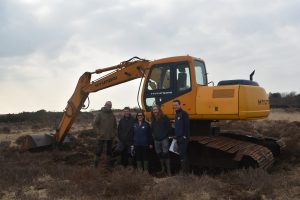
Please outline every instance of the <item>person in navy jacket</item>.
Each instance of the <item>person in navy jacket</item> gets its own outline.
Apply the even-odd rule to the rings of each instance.
[[[179,154],[181,165],[181,172],[186,173],[187,173],[188,169],[188,167],[187,150],[190,136],[190,128],[189,117],[188,113],[181,108],[181,102],[178,100],[174,100],[173,103],[173,107],[176,112],[175,119],[175,135],[177,142],[177,143],[179,150]]]
[[[149,166],[149,153],[151,148],[152,150],[152,140],[151,129],[149,123],[145,121],[145,116],[143,112],[139,110],[136,115],[136,121],[133,126],[133,139],[135,155],[137,163],[137,168],[139,169],[143,169],[148,172]]]

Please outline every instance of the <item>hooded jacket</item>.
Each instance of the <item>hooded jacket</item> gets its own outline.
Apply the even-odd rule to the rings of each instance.
[[[117,129],[117,125],[115,116],[113,114],[112,110],[105,107],[102,107],[100,111],[96,117],[93,123],[93,127],[98,139],[101,140],[111,140],[115,138],[116,137]]]

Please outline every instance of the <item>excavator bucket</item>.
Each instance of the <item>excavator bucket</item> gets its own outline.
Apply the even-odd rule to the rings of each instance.
[[[54,136],[46,133],[41,133],[39,134],[35,134],[27,135],[23,136],[18,139],[18,142],[20,146],[20,151],[24,152],[25,151],[44,148],[50,147],[55,144],[55,141]]]

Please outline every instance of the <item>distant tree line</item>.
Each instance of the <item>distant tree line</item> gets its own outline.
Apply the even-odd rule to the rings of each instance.
[[[6,122],[4,123],[15,122],[24,122],[41,123],[50,125],[55,124],[57,125],[60,121],[63,115],[63,112],[53,112],[47,111],[43,109],[35,112],[24,112],[16,114],[12,114],[0,115],[0,122]],[[92,120],[93,118],[93,114],[89,112],[80,112],[79,116],[75,119],[78,121],[87,120]]]
[[[291,92],[289,93],[269,93],[269,99],[271,107],[272,108],[300,108],[300,94],[298,94],[295,92]]]

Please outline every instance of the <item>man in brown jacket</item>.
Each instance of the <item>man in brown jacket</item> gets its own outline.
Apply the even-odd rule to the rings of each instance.
[[[113,140],[116,136],[117,130],[117,126],[116,119],[111,109],[113,104],[109,101],[107,101],[104,106],[105,107],[102,107],[93,124],[93,127],[95,132],[97,136],[96,157],[95,162],[95,167],[97,167],[105,144],[106,144],[106,151],[108,163],[110,165],[112,153],[112,142]]]

